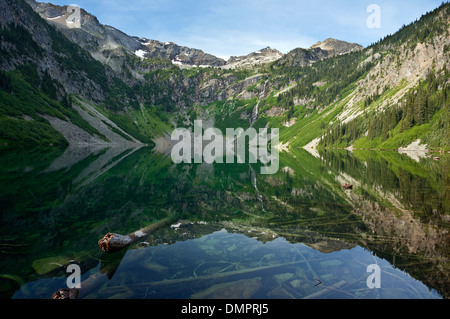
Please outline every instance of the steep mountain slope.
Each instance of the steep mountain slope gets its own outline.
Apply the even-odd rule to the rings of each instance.
[[[324,135],[320,145],[328,147],[350,147],[390,149],[394,150],[404,147],[417,140],[421,140],[430,149],[449,149],[449,113],[448,109],[449,53],[450,40],[448,20],[450,5],[446,3],[416,21],[365,49],[315,62],[312,67],[299,58],[289,60],[289,54],[274,65],[273,72],[278,75],[284,74],[283,87],[290,88],[276,99],[268,100],[270,107],[281,107],[284,111],[278,122],[274,119],[266,119],[273,125],[280,125],[285,120],[289,120],[289,126],[281,132],[282,141],[293,146],[316,146]],[[303,50],[304,56],[310,52]]]
[[[95,136],[106,141],[105,137],[81,117],[72,107],[72,101],[68,93],[75,92],[92,100],[100,100],[108,90],[108,84],[112,79],[111,75],[98,63],[92,59],[88,53],[81,50],[58,33],[38,17],[28,5],[20,1],[0,1],[1,27],[1,52],[0,64],[2,72],[0,74],[1,82],[1,120],[3,124],[0,129],[2,143],[22,144],[31,142],[37,144],[65,144],[66,142],[56,130],[52,129],[49,123],[42,114],[69,121],[81,128],[91,136]]]
[[[445,3],[419,20],[367,48],[334,39],[327,39],[307,49],[297,48],[284,55],[274,49],[266,48],[241,57],[232,57],[226,61],[199,50],[128,35],[112,27],[103,25],[91,14],[81,10],[81,28],[73,28],[67,21],[67,8],[28,0],[3,0],[1,4],[1,81],[2,107],[1,120],[7,124],[0,129],[2,143],[23,144],[26,139],[17,137],[36,134],[34,140],[47,144],[65,144],[61,132],[70,143],[150,143],[153,138],[169,132],[176,126],[192,126],[194,118],[202,118],[211,125],[223,128],[230,126],[280,127],[282,144],[298,147],[307,145],[333,147],[399,148],[421,138],[429,148],[448,148],[448,112],[449,4]],[[37,104],[25,99],[16,100],[30,90]],[[51,138],[43,135],[43,131],[51,132]]]
[[[4,125],[0,128],[2,145],[53,144],[81,143],[152,143],[151,138],[169,127],[168,119],[159,118],[159,113],[151,106],[144,108],[132,87],[144,79],[137,71],[141,65],[137,62],[135,70],[129,67],[134,62],[123,49],[125,44],[132,46],[131,39],[113,28],[109,28],[105,38],[94,43],[86,34],[76,29],[66,33],[73,36],[71,41],[61,30],[56,28],[36,14],[25,1],[8,1],[0,1],[1,14],[1,57],[0,61],[1,77],[1,115]],[[104,45],[104,40],[118,46],[114,52],[110,50],[111,59],[99,59],[93,47]],[[161,62],[155,61],[142,67],[150,69]],[[88,25],[96,25],[96,18],[90,17]],[[82,47],[90,44],[92,52]],[[24,136],[34,136],[31,140]],[[57,7],[52,8],[54,14]],[[89,121],[89,116],[95,119]]]
[[[151,143],[151,139],[171,130],[173,123],[181,123],[185,114],[172,116],[175,109],[192,111],[194,105],[206,105],[215,101],[229,98],[239,93],[246,92],[248,98],[256,95],[245,90],[260,80],[260,76],[254,76],[251,71],[217,70],[181,70],[178,65],[188,66],[196,64],[223,65],[225,61],[194,49],[129,36],[112,27],[101,25],[93,15],[81,10],[81,28],[75,28],[66,20],[70,14],[67,8],[33,1],[5,1],[1,2],[2,16],[1,47],[2,119],[4,123],[0,137],[3,145],[44,144],[110,143],[133,142]],[[23,95],[26,90],[32,91],[35,96],[25,101],[18,102],[15,97]],[[32,135],[33,139],[24,138]]]

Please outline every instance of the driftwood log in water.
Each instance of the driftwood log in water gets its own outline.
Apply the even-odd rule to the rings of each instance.
[[[108,278],[107,274],[98,273],[91,276],[87,279],[81,283],[80,288],[64,288],[57,291],[52,295],[51,299],[76,299],[81,298],[91,292],[94,288],[99,286],[106,282]]]
[[[167,217],[142,229],[128,235],[124,235],[109,233],[102,238],[98,243],[103,251],[109,253],[116,252],[120,255],[112,254],[106,254],[106,260],[109,258],[113,258],[113,260],[106,261],[106,266],[104,266],[105,260],[102,261],[102,265],[100,272],[92,275],[81,283],[79,288],[61,288],[52,295],[51,299],[76,299],[81,298],[110,279],[119,265],[124,255],[124,253],[118,251],[123,248],[151,233],[151,232],[168,225],[177,219],[177,215],[170,211],[164,210],[167,214]]]
[[[104,284],[107,280],[112,278],[114,274],[120,265],[127,251],[122,250],[115,253],[109,254],[105,254],[101,257],[100,262],[100,268],[98,272],[92,275],[80,283],[79,288],[66,288],[60,289],[53,294],[51,299],[80,299],[87,295],[100,286]]]
[[[79,290],[75,288],[62,288],[64,289],[60,289],[53,294],[51,298],[52,299],[77,299],[79,294]]]
[[[267,274],[273,275],[274,274],[286,272],[286,268],[293,267],[309,262],[317,261],[320,259],[313,259],[309,260],[296,261],[282,264],[271,265],[239,270],[234,271],[222,272],[200,276],[195,276],[183,278],[169,279],[164,279],[160,281],[156,281],[145,283],[140,283],[128,285],[128,287],[118,286],[110,287],[109,292],[120,292],[127,288],[136,289],[140,289],[144,288],[153,289],[159,287],[177,286],[178,287],[183,284],[195,284],[197,288],[199,285],[207,287],[213,284],[222,283],[228,281],[230,282],[241,279],[245,276],[249,278],[254,278],[258,276],[263,276]]]
[[[168,216],[165,218],[144,228],[134,232],[127,235],[123,235],[115,233],[107,233],[103,238],[98,241],[98,243],[102,251],[107,252],[113,252],[121,249],[142,238],[148,236],[149,233],[167,225],[171,223],[176,220],[176,215],[169,211],[165,210]]]
[[[123,248],[127,246],[140,237],[134,233],[127,235],[122,235],[114,233],[107,233],[103,238],[98,241],[98,243],[102,251],[106,252],[110,252],[118,250]]]
[[[100,268],[97,273],[93,274],[83,281],[80,284],[79,288],[64,288],[57,291],[52,295],[51,299],[80,299],[87,295],[113,277],[114,274],[120,265],[127,251],[119,251],[112,254],[105,254],[101,257],[100,262]]]

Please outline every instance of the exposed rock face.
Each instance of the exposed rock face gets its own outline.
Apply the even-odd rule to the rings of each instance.
[[[284,56],[279,62],[282,65],[301,66],[310,65],[318,61],[338,55],[350,53],[350,52],[362,50],[364,48],[360,45],[355,43],[350,43],[330,38],[329,38],[321,42],[319,42],[312,46],[308,49],[301,48],[297,48],[291,51]]]
[[[174,64],[183,67],[218,67],[233,68],[246,66],[251,67],[257,64],[272,62],[282,57],[282,53],[268,47],[245,56],[237,57],[231,57],[228,62],[223,59],[210,54],[206,53],[201,50],[178,45],[172,42],[163,42],[128,35],[113,27],[101,24],[96,17],[81,8],[81,28],[74,28],[68,23],[68,19],[71,13],[67,12],[68,6],[60,6],[49,3],[41,3],[34,0],[26,0],[38,14],[49,23],[55,26],[67,37],[74,42],[90,52],[92,56],[103,63],[108,63],[115,71],[119,71],[123,61],[117,56],[119,52],[113,52],[124,50],[129,54],[133,54],[141,58],[161,58],[169,60]],[[110,60],[113,54],[115,59]]]
[[[137,38],[129,36],[121,31],[110,26],[102,25],[95,16],[91,15],[83,9],[80,10],[80,22],[81,28],[73,28],[68,20],[72,12],[67,12],[69,6],[60,6],[49,3],[42,3],[31,0],[26,0],[39,15],[49,23],[55,26],[67,37],[72,41],[91,52],[91,54],[99,51],[112,50],[122,47],[129,52],[133,52],[141,48],[141,44]]]
[[[101,83],[98,83],[87,77],[85,73],[79,72],[76,76],[72,76],[69,69],[64,65],[64,59],[68,57],[62,52],[68,48],[55,48],[55,35],[50,29],[48,25],[39,19],[36,19],[35,13],[31,10],[27,4],[19,0],[17,4],[4,1],[0,1],[0,27],[6,30],[17,27],[25,38],[26,36],[32,48],[33,49],[23,50],[23,43],[14,39],[3,41],[2,45],[4,52],[8,52],[8,56],[3,56],[0,60],[0,69],[8,71],[17,69],[18,67],[32,63],[36,65],[36,71],[40,77],[47,73],[55,80],[64,85],[64,88],[58,87],[56,95],[59,97],[66,93],[75,93],[95,101],[103,100],[106,96]],[[50,14],[57,14],[56,8],[49,7],[47,11]],[[80,53],[80,57],[86,61],[94,60],[90,57],[87,57]],[[102,70],[108,79],[111,74],[106,70]],[[33,1],[32,3],[36,6],[37,4]]]
[[[331,38],[327,38],[327,39],[321,42],[320,41],[310,47],[310,51],[312,49],[320,48],[322,50],[327,51],[328,55],[328,57],[349,53],[354,51],[358,51],[363,49],[364,48],[360,45],[355,43],[351,43],[344,41],[338,40]]]
[[[256,51],[244,56],[233,56],[227,61],[210,54],[204,52],[200,50],[178,45],[171,42],[167,42],[163,43],[159,41],[143,38],[138,40],[146,47],[139,50],[135,53],[141,57],[161,57],[172,61],[172,63],[181,67],[218,67],[228,69],[252,67],[258,65],[272,62],[281,58],[283,54],[277,50],[269,47]]]
[[[222,68],[230,68],[251,67],[261,64],[268,63],[275,61],[281,58],[283,54],[277,50],[267,47],[266,48],[253,52],[245,56],[233,56],[228,60],[226,65]]]
[[[332,39],[327,39],[314,45],[308,49],[297,48],[285,55],[278,51],[269,47],[253,52],[245,56],[233,56],[227,61],[210,54],[206,53],[201,50],[178,45],[172,42],[165,42],[130,36],[113,27],[101,24],[96,17],[81,9],[81,15],[80,28],[73,28],[67,21],[71,13],[67,11],[67,6],[60,6],[47,3],[41,3],[34,0],[26,0],[38,14],[49,23],[55,26],[67,37],[72,41],[90,52],[93,57],[104,64],[108,64],[113,70],[119,73],[123,72],[124,59],[122,51],[143,58],[161,58],[169,60],[174,64],[180,67],[218,67],[229,69],[251,67],[280,60],[283,64],[294,65],[309,65],[315,62],[335,55],[342,54],[362,49],[360,45]],[[139,74],[134,70],[128,70],[139,80]]]
[[[383,57],[382,59],[370,50],[367,51],[368,60],[376,64],[370,71],[367,77],[358,83],[361,91],[366,96],[381,93],[382,88],[389,88],[400,85],[405,79],[409,84],[392,97],[390,103],[394,103],[398,102],[402,95],[417,84],[419,80],[424,78],[432,70],[441,70],[448,62],[448,56],[445,52],[444,48],[450,46],[450,37],[441,35],[434,38],[432,43],[419,43],[412,48],[406,43],[400,46],[395,53],[390,53]],[[447,28],[450,33],[450,26]]]
[[[323,50],[319,48],[309,49],[300,48],[296,48],[288,53],[281,59],[279,60],[279,64],[283,65],[296,66],[301,66],[310,65],[320,60],[328,58],[328,52]]]
[[[167,42],[163,43],[155,40],[149,40],[144,38],[140,39],[140,43],[144,46],[142,54],[143,57],[160,57],[171,60],[173,64],[206,67],[216,67],[225,65],[226,61],[222,59],[206,53],[200,50],[178,45],[171,42]]]
[[[257,74],[240,81],[236,81],[236,76],[232,75],[219,79],[212,79],[205,81],[199,85],[198,90],[198,95],[197,99],[200,101],[200,105],[205,106],[213,101],[221,100],[225,100],[231,98],[236,95],[242,94],[246,94],[245,99],[249,99],[252,98],[258,94],[258,92],[249,92],[245,90],[250,86],[256,84],[262,80],[263,76],[262,74]]]
[[[113,27],[101,24],[96,17],[81,8],[81,28],[74,28],[68,23],[68,19],[71,13],[67,11],[68,6],[59,6],[48,3],[39,3],[33,0],[26,0],[38,14],[48,22],[54,25],[66,36],[71,40],[87,50],[98,60],[105,62],[106,60],[104,56],[111,57],[111,51],[124,49],[128,53],[134,54],[140,57],[157,57],[170,60],[176,64],[192,66],[218,66],[225,65],[226,61],[197,49],[180,46],[171,42],[162,43],[162,42],[131,36]]]

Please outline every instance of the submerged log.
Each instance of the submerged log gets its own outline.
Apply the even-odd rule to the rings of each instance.
[[[115,233],[107,233],[103,238],[98,241],[98,243],[102,251],[107,252],[113,252],[121,249],[142,238],[146,237],[150,233],[171,223],[176,220],[177,216],[170,211],[164,210],[168,216],[161,220],[148,226],[127,235],[123,235]]]
[[[80,288],[64,288],[57,291],[52,295],[51,299],[76,299],[81,298],[85,296],[90,293],[93,289],[105,283],[108,279],[107,274],[98,273],[91,276],[84,281],[80,283]]]
[[[343,280],[341,280],[341,281],[331,286],[328,286],[322,285],[323,289],[310,295],[304,297],[303,299],[316,299],[322,296],[322,295],[331,291],[339,291],[339,288],[345,284],[346,282]]]
[[[109,292],[119,292],[128,289],[140,289],[144,288],[149,289],[153,289],[159,287],[167,287],[172,286],[179,287],[183,284],[195,284],[196,287],[203,286],[209,287],[213,284],[218,284],[222,282],[228,281],[228,282],[241,279],[244,275],[248,278],[253,278],[259,276],[263,276],[267,274],[271,275],[282,272],[282,273],[287,272],[285,268],[294,267],[309,262],[317,261],[320,259],[313,259],[309,260],[296,261],[282,264],[271,265],[225,272],[221,272],[213,274],[209,274],[205,275],[171,279],[165,279],[158,281],[128,285],[127,287],[119,286],[108,287]]]
[[[127,246],[133,242],[136,238],[133,234],[127,235],[126,236],[114,233],[107,233],[103,238],[98,241],[98,243],[102,251],[106,252],[110,252],[118,250],[123,248]]]
[[[109,254],[105,254],[101,257],[100,262],[100,269],[97,273],[93,274],[86,279],[80,283],[80,288],[64,288],[57,291],[52,295],[52,299],[78,299],[82,298],[87,295],[113,277],[114,274],[120,265],[126,252],[123,250],[115,253]]]
[[[79,293],[78,289],[74,288],[62,288],[64,289],[60,289],[53,294],[51,298],[52,299],[77,299],[79,294]]]
[[[99,272],[91,276],[81,283],[81,288],[61,288],[52,295],[51,299],[76,299],[81,298],[89,293],[94,289],[98,287],[111,278],[120,264],[125,252],[120,252],[121,249],[146,236],[150,233],[171,223],[176,220],[177,215],[172,212],[167,210],[162,210],[167,213],[167,217],[142,229],[126,235],[122,235],[114,233],[108,233],[101,239],[98,242],[102,251],[109,253],[118,252],[115,254],[106,254],[102,259],[102,264]]]

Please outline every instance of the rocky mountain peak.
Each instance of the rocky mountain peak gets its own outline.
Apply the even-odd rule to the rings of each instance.
[[[255,65],[273,62],[284,56],[279,50],[273,49],[268,46],[262,49],[253,52],[247,55],[243,56],[231,56],[224,67],[225,68],[251,67]]]
[[[364,48],[362,46],[356,43],[350,43],[345,41],[337,40],[332,38],[328,38],[323,41],[318,42],[307,49],[303,48],[297,48],[292,50],[285,55],[280,59],[279,64],[282,65],[301,66],[310,65],[320,60],[333,57],[333,56],[340,55],[356,51],[362,50]]]
[[[153,58],[157,57],[170,60],[175,64],[182,66],[218,66],[225,65],[226,61],[197,49],[190,48],[178,45],[172,42],[163,42],[128,35],[121,31],[111,26],[101,24],[96,17],[82,9],[80,11],[80,28],[73,28],[67,21],[71,13],[67,12],[67,6],[60,6],[47,3],[39,3],[34,0],[26,0],[37,13],[44,19],[55,26],[71,40],[89,51],[93,57],[105,63],[105,58],[103,52],[107,50],[106,55],[110,56],[109,51],[118,49],[119,50],[123,49],[129,53],[134,54],[142,58]]]
[[[323,41],[320,41],[310,47],[310,49],[320,48],[321,49],[328,52],[328,56],[330,57],[335,55],[339,55],[349,53],[354,51],[358,51],[363,49],[364,48],[360,45],[356,43],[351,43],[344,41],[339,40],[332,38],[328,38]]]
[[[173,64],[188,67],[192,66],[211,67],[216,67],[225,65],[226,61],[210,54],[206,53],[201,50],[178,45],[172,42],[162,42],[155,40],[150,40],[146,38],[139,39],[142,47],[134,53],[142,58],[147,57],[160,57],[171,60]]]
[[[69,18],[72,13],[68,11],[68,6],[60,6],[49,3],[36,2],[35,0],[26,0],[29,5],[45,20],[54,26],[64,34],[69,39],[89,51],[96,59],[100,59],[100,53],[106,50],[112,50],[122,48],[129,52],[133,52],[141,47],[141,45],[138,40],[111,26],[101,24],[97,18],[80,7],[80,23],[78,27],[74,27]]]

